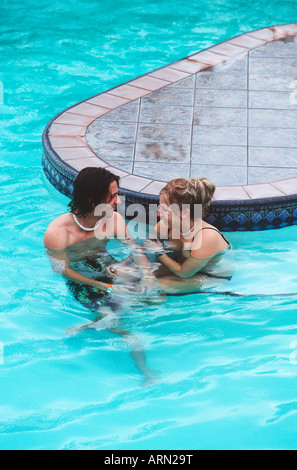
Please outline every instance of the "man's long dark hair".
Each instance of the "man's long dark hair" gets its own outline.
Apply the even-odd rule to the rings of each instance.
[[[120,177],[103,168],[86,167],[80,172],[74,182],[72,197],[72,199],[69,205],[71,212],[76,214],[79,217],[84,217],[89,213],[99,204],[106,202],[109,192],[110,184],[115,181],[119,184]]]

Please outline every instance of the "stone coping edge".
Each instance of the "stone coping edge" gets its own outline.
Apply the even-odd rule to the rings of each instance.
[[[168,68],[174,69],[174,66],[188,60],[194,63],[190,58],[197,58],[202,54],[212,52],[211,50],[221,45],[232,46],[241,50],[240,54],[248,51],[272,41],[289,36],[293,36],[297,35],[297,23],[265,27],[235,36],[229,40],[225,40],[215,45],[196,53],[190,55],[184,59],[180,59],[170,64],[166,65],[116,86],[102,92],[72,105],[55,115],[48,123],[42,134],[42,142],[44,151],[43,158],[43,168],[48,179],[59,191],[71,198],[71,186],[78,173],[78,171],[60,157],[51,144],[49,133],[52,125],[60,116],[72,109],[80,105],[111,92],[119,88]],[[287,205],[297,208],[297,192],[287,194],[284,192],[282,196],[258,197],[253,198],[246,193],[243,186],[232,186],[228,187],[218,187],[217,189],[222,192],[222,198],[214,199],[211,205],[212,211],[227,212],[240,210],[245,211],[249,210],[254,211],[266,209],[266,210],[285,207]],[[151,203],[156,203],[160,200],[157,195],[144,192],[134,191],[126,188],[120,187],[120,194],[127,197],[128,202]],[[261,42],[251,47],[233,44],[246,36],[251,39],[255,39]],[[245,195],[241,198],[224,198],[223,195],[230,190],[236,193],[239,188]],[[63,186],[60,184],[50,175],[49,166],[52,166],[54,171],[59,174],[59,178],[66,179]],[[269,185],[276,189],[276,185],[284,185],[289,184],[293,181],[295,185],[295,178],[289,178],[291,179],[265,184],[265,186]],[[163,80],[165,84],[160,87],[150,91],[146,89],[146,95],[172,83],[165,80]],[[210,67],[215,64],[205,63],[202,70]],[[221,62],[230,59],[233,55],[232,54],[221,59]],[[104,114],[115,108],[121,106],[119,105],[113,108],[105,110]],[[198,72],[186,72],[188,76]],[[147,180],[147,186],[155,180]],[[295,219],[290,222],[284,225],[290,225],[295,222]],[[121,172],[132,177],[136,176],[125,172]],[[134,101],[134,99],[129,99],[125,101],[128,102]],[[255,188],[262,185],[250,185]],[[105,166],[109,166],[107,163],[103,162]],[[277,192],[283,192],[281,188]],[[99,115],[92,120],[98,119]],[[236,51],[235,56],[240,53]],[[84,147],[88,147],[85,142]],[[297,184],[297,174],[296,176],[296,186]],[[278,228],[272,226],[268,228]]]

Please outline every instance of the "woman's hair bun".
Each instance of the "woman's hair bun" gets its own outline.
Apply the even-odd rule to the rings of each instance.
[[[185,204],[189,204],[191,208],[191,217],[195,212],[195,205],[202,205],[203,212],[205,215],[205,210],[211,202],[216,188],[214,184],[210,182],[207,178],[202,178],[192,177],[188,179],[180,178],[174,179],[168,182],[164,188],[160,191],[159,195],[163,197],[168,205],[177,204],[181,207]]]
[[[209,205],[213,198],[214,193],[216,188],[214,184],[211,181],[204,177],[202,178],[194,177],[188,178],[188,192],[194,196],[195,202],[200,203],[205,207]]]

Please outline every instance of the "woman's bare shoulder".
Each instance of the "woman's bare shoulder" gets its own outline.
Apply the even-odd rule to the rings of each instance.
[[[191,255],[195,257],[204,258],[210,258],[214,256],[220,251],[224,249],[227,245],[219,231],[211,225],[203,222],[203,226],[195,238],[192,244],[191,251]]]

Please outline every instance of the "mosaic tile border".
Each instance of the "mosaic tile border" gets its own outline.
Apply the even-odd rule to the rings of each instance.
[[[90,124],[99,117],[121,106],[224,61],[272,41],[291,36],[297,36],[297,23],[264,28],[237,36],[200,52],[144,75],[72,106],[55,116],[48,124],[43,134],[43,169],[50,182],[61,192],[67,196],[71,196],[73,181],[80,170],[87,166],[103,166],[121,176],[120,193],[126,197],[126,203],[138,202],[143,204],[158,203],[158,193],[165,182],[133,175],[112,166],[97,157],[88,146],[84,137]],[[297,177],[273,183],[243,186],[221,187],[217,188],[208,218],[209,222],[224,231],[261,230],[279,228],[297,223]]]

